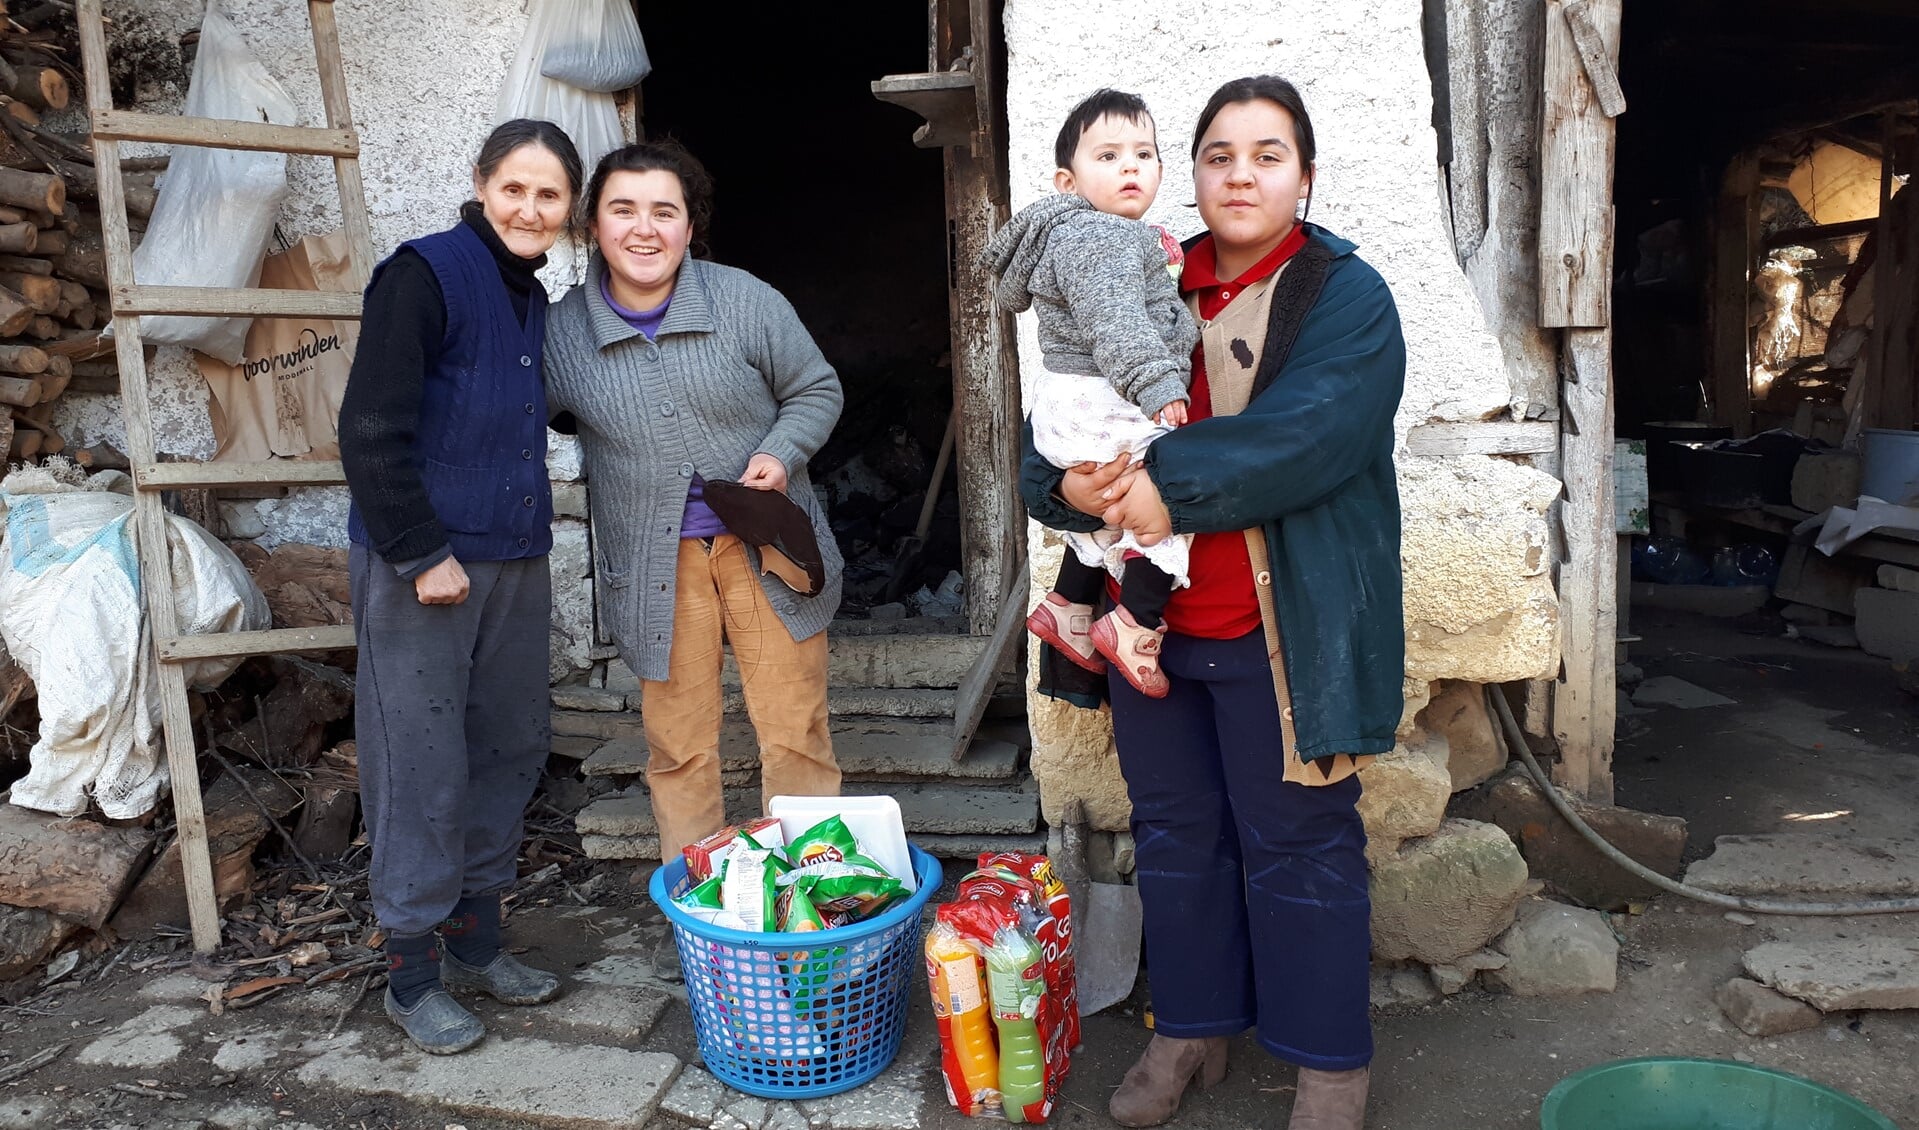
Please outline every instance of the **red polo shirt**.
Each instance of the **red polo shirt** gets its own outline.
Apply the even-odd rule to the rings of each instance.
[[[1261,618],[1248,551],[1242,531],[1197,534],[1194,538],[1189,565],[1190,587],[1175,589],[1164,615],[1169,630],[1190,636],[1214,639],[1234,639],[1261,626]],[[1215,319],[1244,288],[1276,273],[1307,241],[1304,228],[1297,226],[1272,252],[1239,277],[1229,281],[1219,279],[1213,238],[1206,236],[1187,253],[1180,280],[1181,292],[1197,294],[1201,319]],[[1202,346],[1194,347],[1189,422],[1197,422],[1213,414]]]

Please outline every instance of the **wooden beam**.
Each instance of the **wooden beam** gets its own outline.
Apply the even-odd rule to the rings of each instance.
[[[1558,425],[1554,420],[1516,421],[1507,420],[1425,424],[1410,428],[1407,438],[1408,453],[1423,456],[1504,455],[1544,454],[1556,451],[1559,445]]]
[[[1542,192],[1539,249],[1540,279],[1540,325],[1548,327],[1602,327],[1609,324],[1613,236],[1612,188],[1614,125],[1601,111],[1563,10],[1563,0],[1547,0],[1544,100],[1541,127],[1541,184],[1553,186]],[[1605,58],[1616,67],[1623,0],[1587,0],[1591,20],[1605,44]]]
[[[977,129],[976,101],[973,76],[966,71],[886,75],[870,84],[874,96],[879,100],[903,107],[920,116],[925,122],[913,135],[914,145],[924,148],[969,146]]]
[[[354,138],[353,153],[334,153],[334,167],[350,261],[347,282],[356,296],[365,290],[373,267],[371,229],[362,177],[358,159],[358,145],[344,75],[344,67],[333,0],[310,0],[308,7],[309,21],[315,46],[317,70],[328,127]]]
[[[158,654],[165,663],[174,664],[202,659],[351,649],[356,646],[354,625],[332,625],[318,627],[166,637],[158,641]]]
[[[1627,109],[1625,96],[1605,39],[1594,17],[1590,0],[1566,0],[1563,8],[1581,63],[1603,114],[1608,118],[1616,118]]]
[[[1712,233],[1713,258],[1709,286],[1709,310],[1712,405],[1713,422],[1733,428],[1736,436],[1750,435],[1752,424],[1750,361],[1749,291],[1759,199],[1757,156],[1747,154],[1734,158],[1725,172],[1715,206]]]
[[[212,316],[217,317],[272,317],[357,320],[361,317],[362,297],[360,292],[279,290],[275,289],[116,285],[111,288],[111,301],[115,314]]]
[[[356,158],[361,150],[355,130],[294,126],[236,120],[197,118],[133,111],[107,110],[93,114],[93,137],[101,140],[155,142],[224,149]]]
[[[998,619],[989,642],[956,690],[953,762],[958,763],[965,757],[1002,676],[1014,667],[1018,647],[1025,639],[1024,625],[1028,609],[1029,582],[1024,555],[1020,553],[1007,577],[1007,587],[1002,594]]]
[[[1561,429],[1558,472],[1566,490],[1558,512],[1564,556],[1557,562],[1562,664],[1553,691],[1553,731],[1560,751],[1554,777],[1568,790],[1591,801],[1611,803],[1615,702],[1617,544],[1613,495],[1614,408],[1609,319],[1612,249],[1612,194],[1616,133],[1613,121],[1603,113],[1561,0],[1547,0],[1541,150],[1541,324],[1566,328],[1561,351]],[[1585,9],[1604,44],[1607,64],[1616,67],[1623,0],[1587,0]]]
[[[136,466],[135,480],[139,490],[199,489],[242,486],[317,486],[338,485],[346,483],[341,462],[335,461],[274,460],[261,462],[171,462]]]

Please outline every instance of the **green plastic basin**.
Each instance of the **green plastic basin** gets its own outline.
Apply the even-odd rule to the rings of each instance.
[[[1606,1063],[1578,1073],[1560,1082],[1546,1097],[1540,1115],[1541,1130],[1900,1130],[1893,1121],[1847,1094],[1791,1074],[1736,1062],[1688,1058],[1648,1057]]]

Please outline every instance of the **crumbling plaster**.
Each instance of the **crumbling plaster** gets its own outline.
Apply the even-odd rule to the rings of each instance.
[[[1198,113],[1217,84],[1240,75],[1275,72],[1296,82],[1313,117],[1318,165],[1311,219],[1355,243],[1394,291],[1409,348],[1407,384],[1395,425],[1400,436],[1422,422],[1492,419],[1514,403],[1517,383],[1452,243],[1439,170],[1418,0],[1357,5],[1335,0],[1295,0],[1254,7],[1195,0],[1141,6],[1120,0],[1008,0],[1004,18],[1007,54],[1011,205],[1016,209],[1051,191],[1056,130],[1076,101],[1105,84],[1142,93],[1155,113],[1166,170],[1150,219],[1183,237],[1199,231],[1188,154]],[[1492,682],[1543,676],[1557,663],[1557,609],[1550,581],[1547,513],[1560,488],[1557,479],[1517,460],[1478,456],[1421,458],[1401,453],[1399,474],[1404,511],[1409,715],[1421,708],[1429,681],[1442,678]],[[1069,797],[1084,797],[1097,827],[1123,828],[1127,809],[1106,719],[1031,697],[1035,768],[1049,816]],[[1036,527],[1029,534],[1035,603],[1049,586],[1060,556],[1056,538]],[[1021,317],[1021,384],[1029,385],[1040,359],[1031,318]]]

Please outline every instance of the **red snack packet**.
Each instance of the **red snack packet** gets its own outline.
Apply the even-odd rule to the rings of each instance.
[[[1033,932],[1044,951],[1047,993],[1059,1002],[1063,1015],[1063,1035],[1066,1050],[1076,1050],[1081,1044],[1080,1016],[1077,1001],[1076,975],[1069,893],[1047,856],[1014,852],[982,853],[978,861],[979,867],[1009,870],[1029,880],[1037,888],[1046,917]]]
[[[784,844],[780,821],[773,817],[762,817],[734,826],[729,826],[693,844],[686,846],[682,851],[690,878],[696,884],[705,880],[715,873],[721,860],[735,846],[742,832],[750,834],[762,848],[782,848]]]

